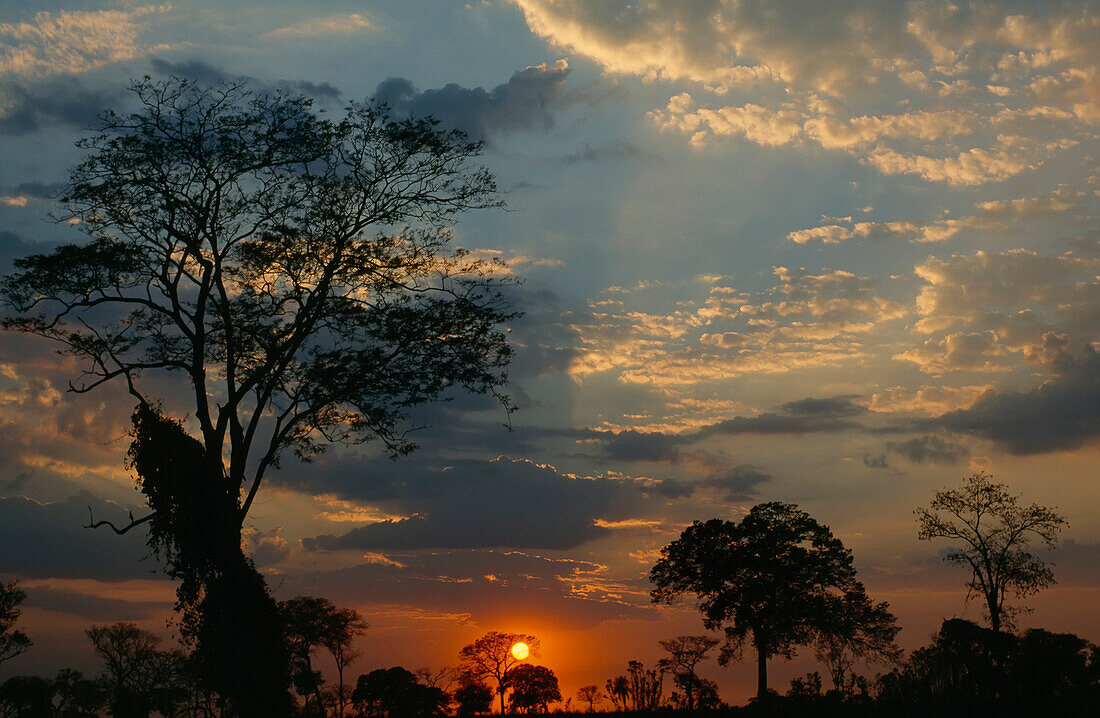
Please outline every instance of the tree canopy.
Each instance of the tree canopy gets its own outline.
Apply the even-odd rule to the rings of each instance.
[[[513,690],[509,704],[513,711],[534,712],[547,712],[549,703],[561,702],[562,698],[557,677],[548,667],[524,663],[513,668],[506,674],[505,685]]]
[[[968,597],[976,593],[982,597],[991,629],[997,631],[1012,624],[1013,615],[1027,608],[1009,606],[1006,601],[1010,594],[1022,599],[1054,583],[1052,565],[1029,552],[1033,540],[1053,548],[1066,520],[1052,509],[1036,504],[1021,506],[1018,495],[1011,494],[1005,484],[994,483],[991,476],[979,471],[966,478],[961,488],[938,490],[928,508],[917,508],[920,540],[944,538],[954,541],[956,545],[943,556],[946,561],[967,566],[972,571],[968,586]]]
[[[494,394],[511,410],[502,389],[511,352],[501,325],[512,317],[498,263],[478,259],[453,245],[451,225],[459,213],[500,204],[492,175],[475,161],[482,146],[425,118],[391,119],[384,105],[352,102],[340,119],[325,119],[304,96],[256,93],[243,83],[143,79],[131,85],[137,109],[125,115],[106,110],[94,131],[78,143],[85,156],[71,171],[62,216],[88,235],[87,241],[16,260],[14,271],[0,282],[0,296],[13,311],[2,327],[51,339],[81,367],[69,388],[80,394],[119,381],[138,403],[131,459],[152,512],[121,528],[100,520],[121,534],[147,522],[151,544],[180,583],[183,634],[196,641],[211,680],[243,710],[266,717],[286,713],[286,681],[275,606],[263,580],[241,551],[241,527],[266,477],[288,453],[305,461],[331,444],[379,440],[393,457],[413,451],[411,409],[461,390]],[[227,682],[233,665],[253,665],[248,681]]]
[[[845,595],[864,593],[863,585],[856,579],[851,552],[830,531],[792,503],[771,502],[755,505],[739,523],[716,519],[694,523],[685,529],[680,538],[662,549],[662,556],[650,571],[653,601],[671,603],[684,594],[694,594],[706,628],[724,631],[726,639],[720,662],[739,656],[745,642],[750,641],[757,651],[758,697],[767,696],[767,660],[774,656],[791,657],[797,647],[807,645],[822,635],[843,634],[852,631],[852,623],[836,621],[839,606]]]
[[[464,647],[458,652],[461,660],[460,669],[463,675],[463,682],[467,684],[477,684],[488,679],[495,683],[502,714],[505,707],[506,678],[509,672],[522,662],[512,654],[512,647],[518,643],[526,644],[532,657],[538,654],[539,640],[534,635],[491,631]]]
[[[30,638],[23,632],[14,628],[22,612],[20,606],[26,597],[25,592],[17,586],[16,581],[5,583],[0,583],[0,664],[24,653],[32,644]]]

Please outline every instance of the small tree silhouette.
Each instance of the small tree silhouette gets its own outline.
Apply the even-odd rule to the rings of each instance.
[[[506,677],[511,669],[521,663],[513,654],[511,649],[518,643],[526,644],[532,657],[538,654],[539,640],[534,635],[491,631],[480,638],[462,648],[459,653],[461,661],[460,669],[464,677],[464,683],[478,683],[488,680],[495,684],[500,703],[501,714],[505,709],[505,694],[507,687]]]
[[[0,665],[22,654],[33,644],[25,632],[13,629],[22,612],[20,605],[26,598],[25,592],[17,587],[17,582],[13,581],[5,584],[0,582]]]
[[[593,712],[596,704],[602,702],[603,695],[600,688],[595,685],[587,685],[579,688],[577,692],[577,699],[588,704],[588,712]]]

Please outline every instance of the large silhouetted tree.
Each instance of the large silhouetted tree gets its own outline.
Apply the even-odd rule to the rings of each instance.
[[[844,634],[854,630],[850,621],[837,621],[838,605],[846,595],[865,591],[856,579],[851,552],[825,527],[792,504],[769,502],[754,506],[739,523],[715,519],[691,524],[678,539],[662,549],[662,556],[649,573],[655,587],[651,593],[654,602],[672,603],[685,593],[695,594],[705,627],[711,630],[723,629],[727,640],[720,661],[725,662],[738,656],[747,640],[751,642],[757,652],[758,698],[767,697],[767,659],[777,655],[791,657],[798,646],[807,645],[822,635]]]
[[[957,544],[943,556],[946,561],[967,566],[972,573],[968,586],[968,597],[976,593],[982,597],[990,627],[995,632],[1012,625],[1013,615],[1028,609],[1005,604],[1010,593],[1022,599],[1054,583],[1051,565],[1030,553],[1031,543],[1036,540],[1052,548],[1066,520],[1052,509],[1035,504],[1020,506],[1018,495],[1011,494],[1005,484],[994,483],[991,476],[979,472],[966,478],[961,488],[940,490],[936,493],[929,507],[916,509],[920,540],[947,538]]]
[[[32,642],[25,633],[14,628],[21,614],[20,604],[25,600],[26,596],[25,592],[17,586],[17,582],[13,581],[8,583],[0,583],[0,664],[22,654],[31,646]]]
[[[66,216],[91,239],[18,260],[0,290],[15,313],[4,321],[5,328],[49,338],[77,360],[82,374],[70,386],[78,393],[118,380],[137,401],[133,463],[153,512],[116,531],[150,523],[153,544],[181,584],[182,627],[208,665],[205,675],[242,713],[266,717],[289,712],[285,651],[277,646],[278,614],[261,577],[241,553],[241,528],[268,473],[289,453],[304,460],[330,444],[380,439],[393,457],[414,449],[407,428],[410,408],[460,389],[498,394],[510,352],[499,324],[512,318],[491,265],[452,247],[449,224],[462,211],[499,204],[490,172],[473,164],[482,147],[460,133],[443,131],[428,119],[391,120],[381,105],[352,103],[343,118],[331,121],[312,111],[309,99],[282,94],[257,95],[241,84],[204,85],[180,79],[158,82],[146,79],[132,85],[138,109],[127,116],[106,112],[96,132],[79,143],[87,156],[72,170],[65,198]],[[176,409],[186,414],[195,437],[159,415]],[[252,667],[249,679],[230,682],[226,663]],[[186,401],[164,381],[176,377]],[[180,465],[158,459],[157,454],[174,454]]]
[[[461,662],[460,668],[466,684],[474,684],[489,680],[494,683],[499,698],[501,713],[505,711],[505,695],[507,688],[506,678],[510,670],[522,662],[513,655],[512,649],[518,643],[524,643],[528,648],[532,656],[537,655],[539,640],[534,635],[490,631],[480,638],[462,648],[459,653]]]

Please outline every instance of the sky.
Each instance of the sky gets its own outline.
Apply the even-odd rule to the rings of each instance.
[[[890,601],[906,648],[921,646],[945,617],[981,618],[978,604],[966,601],[966,571],[942,563],[943,544],[918,542],[913,510],[969,474],[984,470],[1030,501],[1054,507],[1070,522],[1052,558],[1058,585],[1035,597],[1021,623],[1100,639],[1100,490],[1100,232],[1100,2],[612,0],[105,2],[0,1],[0,263],[84,237],[51,217],[69,168],[82,156],[74,144],[102,109],[131,107],[127,84],[139,77],[245,80],[259,92],[281,88],[306,95],[327,112],[374,95],[399,115],[429,115],[486,143],[482,161],[495,174],[507,208],[463,214],[455,229],[455,244],[503,260],[524,283],[510,292],[523,317],[511,323],[513,416],[485,398],[461,398],[418,411],[420,451],[394,463],[371,445],[328,452],[310,465],[287,463],[260,493],[248,523],[248,547],[278,598],[315,594],[360,611],[372,625],[351,675],[380,667],[454,665],[460,647],[491,629],[535,634],[566,695],[662,655],[657,640],[703,630],[692,603],[656,608],[645,576],[661,550],[692,520],[738,519],[758,501],[792,501],[830,528],[850,548],[871,598]],[[0,577],[18,579],[28,595],[23,621],[36,646],[3,673],[95,667],[84,628],[125,619],[167,636],[174,591],[139,538],[84,530],[90,506],[102,517],[141,512],[141,497],[124,465],[131,406],[123,391],[66,392],[76,367],[37,339],[0,335]],[[713,662],[702,670],[735,703],[755,692],[752,663],[719,669]],[[805,657],[773,666],[774,686],[816,667]]]

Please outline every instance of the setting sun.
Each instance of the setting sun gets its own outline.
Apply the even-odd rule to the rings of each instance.
[[[524,643],[520,642],[513,645],[511,649],[511,653],[514,658],[521,661],[526,659],[529,654],[529,647]]]

